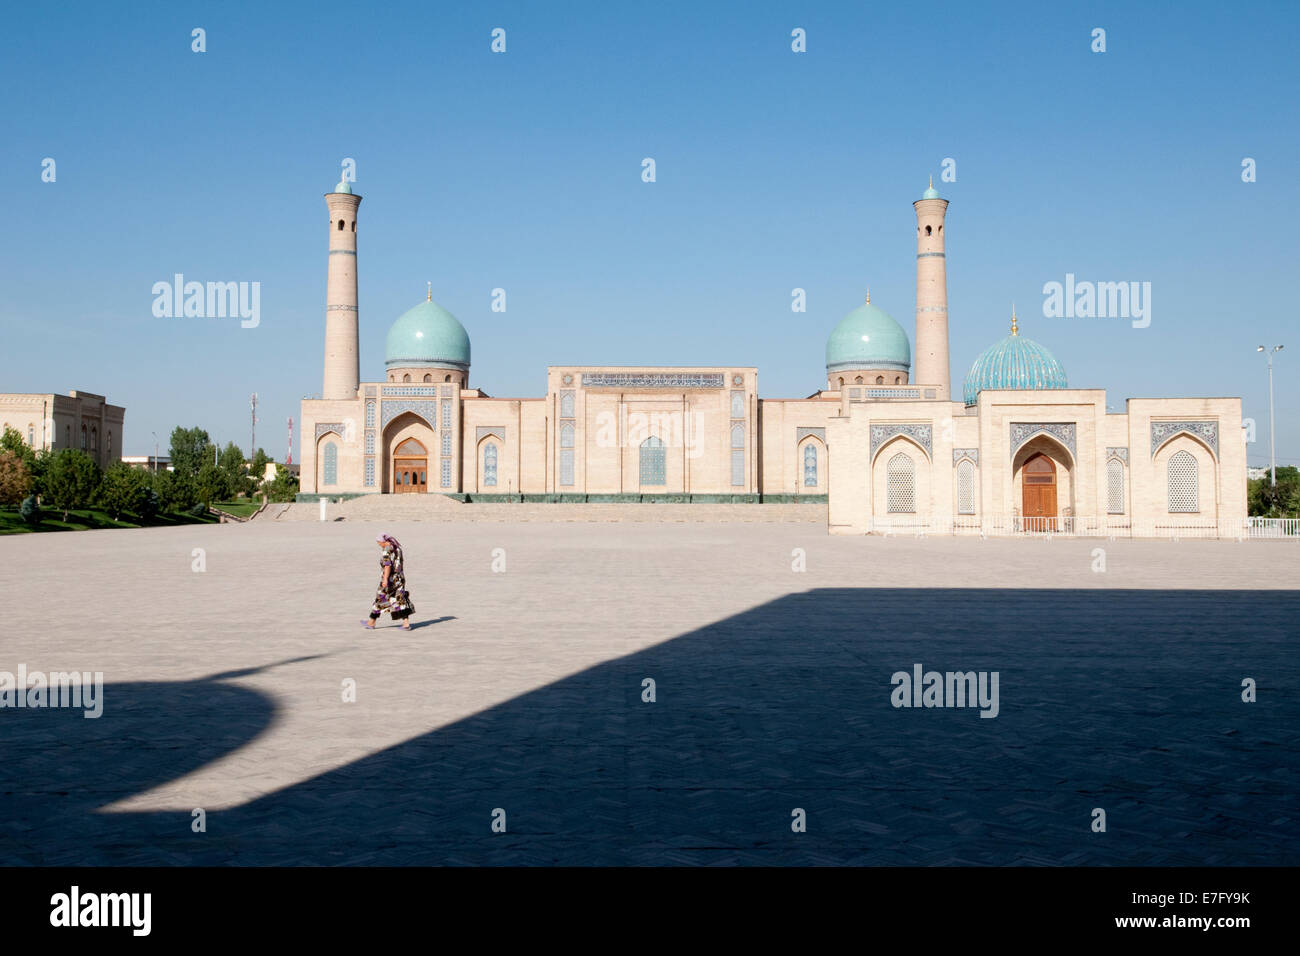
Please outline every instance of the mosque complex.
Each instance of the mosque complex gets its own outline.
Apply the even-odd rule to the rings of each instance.
[[[394,322],[387,334],[383,380],[361,381],[358,331],[357,214],[361,198],[346,181],[325,196],[330,215],[323,397],[301,402],[301,500],[371,494],[444,494],[465,500],[632,501],[826,501],[830,533],[910,532],[1043,532],[1237,535],[1246,517],[1246,459],[1240,398],[1132,398],[1121,413],[1109,413],[1104,389],[1071,388],[1064,369],[1048,349],[1021,334],[1013,314],[1010,333],[977,356],[957,396],[950,387],[945,241],[946,202],[931,185],[913,205],[917,224],[915,357],[905,329],[869,298],[835,325],[827,341],[825,387],[804,399],[759,399],[756,367],[548,366],[546,395],[527,399],[494,398],[470,383],[470,337],[462,324],[429,296]]]

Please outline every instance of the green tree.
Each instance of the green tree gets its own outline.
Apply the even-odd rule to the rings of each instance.
[[[88,507],[94,502],[100,481],[100,471],[93,459],[86,453],[76,449],[64,449],[54,454],[44,478],[44,495],[49,498],[56,509],[63,512],[63,521],[67,521],[69,512],[74,509]]]
[[[34,450],[25,441],[19,431],[11,426],[6,426],[0,440],[0,450],[11,452],[23,461],[30,472],[33,463],[36,456]]]
[[[31,474],[27,464],[21,456],[15,451],[6,448],[0,451],[0,505],[17,505],[30,494],[33,483]]]
[[[32,494],[39,496],[46,494],[45,487],[45,479],[54,457],[55,453],[49,449],[43,448],[35,454],[29,466],[29,470],[33,481]]]
[[[205,463],[212,463],[213,457],[209,436],[206,431],[198,427],[187,429],[178,426],[173,430],[170,440],[169,452],[174,473],[192,478],[197,478],[199,471]]]
[[[1260,479],[1253,479],[1248,482],[1248,513],[1252,516],[1277,518],[1282,517],[1300,517],[1300,469],[1294,466],[1283,466],[1276,469],[1277,484],[1273,485],[1268,476]]]
[[[232,497],[241,493],[246,494],[251,493],[252,483],[244,462],[243,451],[231,441],[219,454],[218,465],[225,474],[227,479],[227,495]]]
[[[202,466],[195,482],[197,502],[210,506],[212,502],[226,500],[230,495],[229,477],[225,471],[218,466],[210,463]]]
[[[106,470],[103,474],[99,489],[98,500],[101,506],[116,520],[124,513],[139,515],[143,513],[146,501],[152,492],[149,477],[147,473],[118,462]]]
[[[286,466],[279,465],[273,480],[266,485],[267,499],[272,502],[291,502],[295,500],[299,490],[299,480]]]
[[[253,458],[250,470],[250,476],[259,487],[263,480],[266,470],[266,466],[272,461],[262,448],[258,448]]]

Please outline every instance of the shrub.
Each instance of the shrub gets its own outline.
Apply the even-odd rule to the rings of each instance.
[[[36,526],[41,522],[43,515],[37,499],[35,495],[30,495],[22,501],[19,511],[22,520],[30,526]]]

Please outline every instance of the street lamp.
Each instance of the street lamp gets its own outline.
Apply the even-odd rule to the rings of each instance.
[[[157,470],[158,456],[158,441],[156,432],[151,432],[151,433],[155,440],[155,454],[153,460],[153,471],[156,475]]]
[[[1269,383],[1270,431],[1270,485],[1276,487],[1274,440],[1274,400],[1273,377],[1273,354],[1283,349],[1283,345],[1275,345],[1268,347],[1262,345],[1257,348],[1257,351],[1266,353],[1268,363]]]

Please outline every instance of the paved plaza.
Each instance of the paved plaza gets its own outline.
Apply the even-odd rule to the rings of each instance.
[[[1288,542],[830,537],[818,523],[483,522],[390,524],[260,520],[247,524],[0,537],[0,589],[7,596],[0,671],[103,671],[103,717],[50,708],[0,709],[0,864],[1024,864],[1177,865],[1300,864],[1299,550]],[[891,674],[924,670],[999,672],[999,714],[986,720],[976,708],[894,708]],[[385,619],[374,633],[360,629],[378,578],[377,530],[402,540],[418,626],[407,634]],[[1257,681],[1258,701],[1242,702],[1242,679]],[[1106,810],[1106,832],[1092,832],[1094,808]],[[206,832],[192,830],[195,808],[205,811]],[[791,830],[797,808],[806,815],[806,833]],[[643,701],[644,680],[654,680],[655,701]]]

